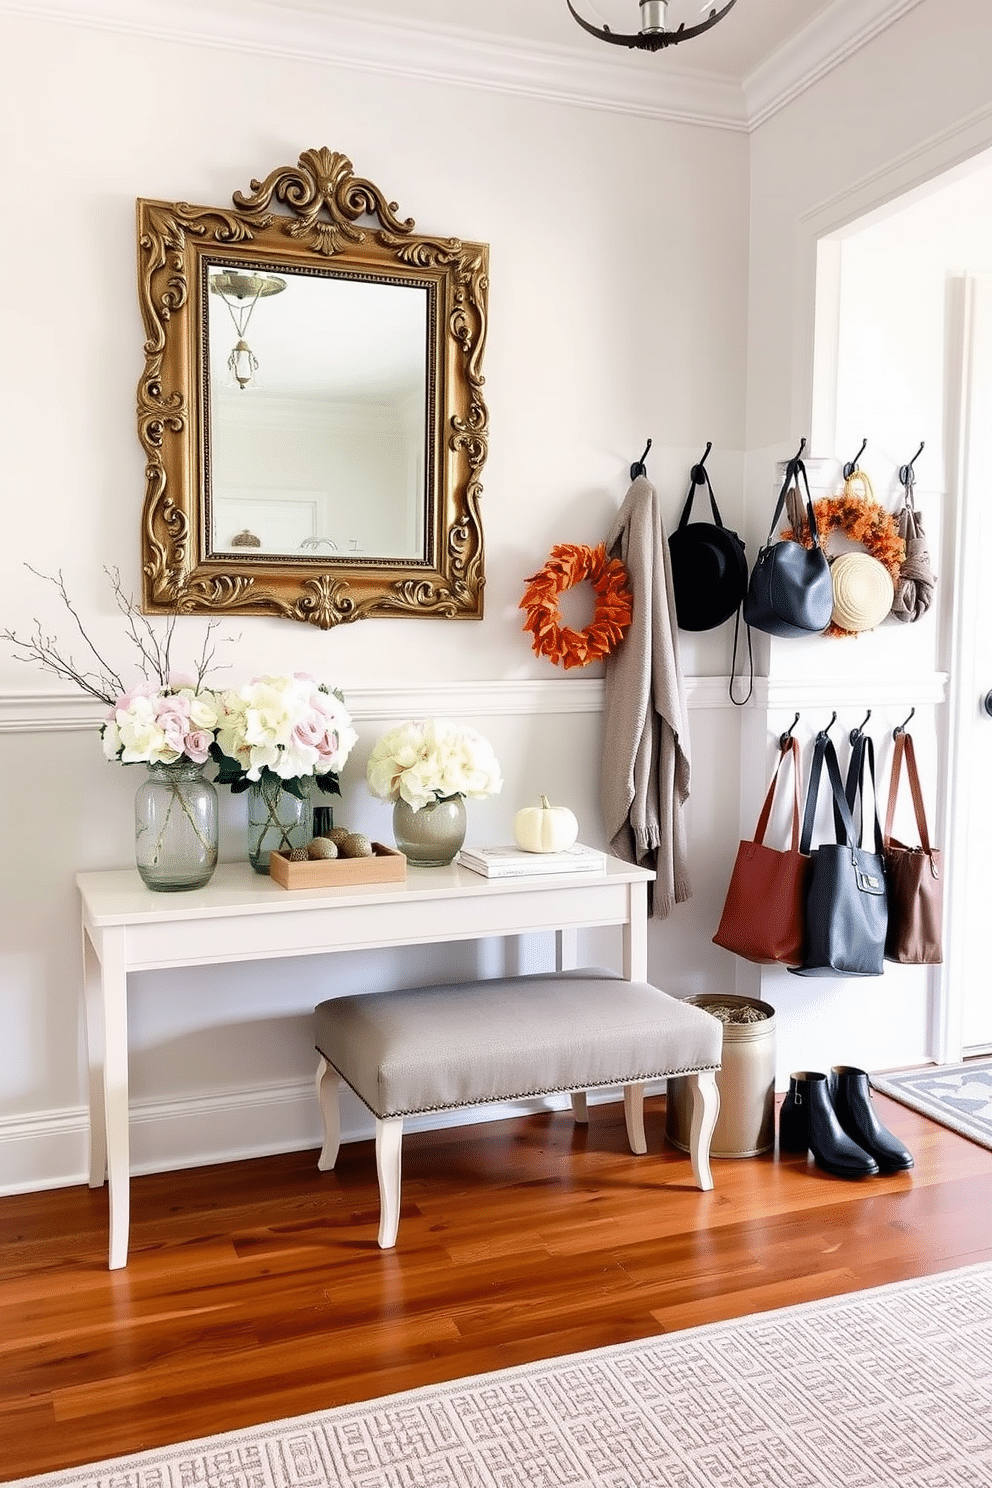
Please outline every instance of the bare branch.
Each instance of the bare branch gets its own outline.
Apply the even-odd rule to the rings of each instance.
[[[39,622],[35,620],[35,628],[30,638],[26,641],[8,629],[0,633],[0,637],[8,641],[15,649],[15,659],[40,666],[64,680],[71,682],[93,697],[111,706],[123,690],[118,678],[104,670],[99,673],[79,669],[71,655],[64,659],[57,650],[55,639],[44,634]]]
[[[117,672],[96,648],[68,595],[61,569],[56,576],[47,575],[26,564],[30,572],[55,587],[80,636],[97,664],[95,668],[78,664],[70,651],[63,655],[57,637],[47,634],[37,618],[30,636],[26,638],[8,629],[0,632],[0,637],[12,646],[16,660],[37,665],[111,707],[129,689]],[[125,592],[119,570],[104,569],[111,583],[116,605],[125,622],[128,638],[138,652],[140,673],[147,680],[153,680],[165,691],[170,687],[171,652],[176,616],[169,617],[161,634],[140,611],[133,598]],[[214,666],[216,650],[212,637],[219,622],[212,620],[208,623],[199,660],[196,665],[196,690],[200,689],[209,670]]]

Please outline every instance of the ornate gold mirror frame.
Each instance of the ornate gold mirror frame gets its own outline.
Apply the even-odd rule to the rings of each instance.
[[[479,477],[487,454],[488,416],[483,396],[482,360],[487,326],[488,246],[418,235],[372,183],[354,176],[348,158],[324,148],[303,152],[296,167],[279,167],[263,181],[251,180],[251,195],[234,192],[233,210],[141,199],[137,204],[139,296],[145,332],[145,369],[138,388],[138,432],[147,461],[142,530],[143,606],[147,613],[273,615],[326,627],[375,616],[481,618],[484,579]],[[226,273],[344,279],[360,286],[407,285],[422,289],[426,298],[426,343],[423,372],[423,447],[417,449],[416,541],[411,555],[319,551],[325,544],[311,538],[295,552],[260,550],[254,534],[243,530],[219,545],[212,513],[212,464],[208,276]],[[377,498],[372,480],[368,488],[347,492],[356,512]]]

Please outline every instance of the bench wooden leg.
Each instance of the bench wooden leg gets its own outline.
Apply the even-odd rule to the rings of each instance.
[[[691,1097],[691,1112],[689,1146],[691,1162],[697,1185],[701,1190],[710,1190],[714,1186],[710,1166],[710,1146],[719,1110],[720,1100],[714,1071],[702,1071],[687,1077],[687,1084]]]
[[[403,1125],[403,1117],[376,1119],[375,1151],[380,1195],[380,1222],[378,1240],[381,1249],[392,1248],[396,1242],[400,1211],[401,1181],[401,1145]]]
[[[588,1109],[587,1092],[583,1090],[570,1091],[570,1098],[574,1122],[581,1124],[588,1124]]]
[[[340,1121],[339,1078],[336,1071],[321,1056],[316,1075],[316,1089],[322,1117],[324,1133],[323,1145],[318,1161],[318,1169],[322,1171],[332,1170],[335,1166],[340,1144]]]
[[[646,1153],[647,1147],[644,1124],[644,1082],[627,1084],[623,1089],[625,1119],[629,1145],[632,1153],[640,1155]]]

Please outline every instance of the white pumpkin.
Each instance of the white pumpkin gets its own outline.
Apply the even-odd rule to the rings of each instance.
[[[542,795],[538,806],[522,808],[514,816],[514,834],[517,845],[524,850],[536,853],[557,852],[565,850],[576,842],[578,835],[578,822],[572,811],[564,807],[552,807],[547,797]]]

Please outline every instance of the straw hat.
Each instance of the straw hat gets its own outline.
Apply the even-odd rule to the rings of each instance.
[[[879,560],[865,552],[841,554],[831,562],[831,575],[833,598],[832,622],[848,632],[859,632],[874,629],[890,612],[894,598],[894,585],[889,572]]]

